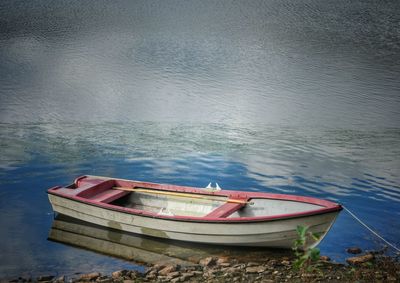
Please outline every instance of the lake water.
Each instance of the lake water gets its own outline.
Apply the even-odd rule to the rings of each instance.
[[[53,221],[53,216],[45,190],[52,186],[69,184],[78,175],[89,174],[202,187],[217,181],[222,188],[298,194],[328,199],[342,203],[390,242],[400,247],[400,28],[399,1],[196,1],[4,1],[0,3],[0,182],[0,278],[27,274],[84,272],[94,270],[107,272],[132,266],[127,262],[79,248],[47,240]],[[380,249],[384,245],[346,213],[342,212],[328,235],[320,245],[321,252],[337,261],[344,261],[346,247],[359,246],[365,249]]]

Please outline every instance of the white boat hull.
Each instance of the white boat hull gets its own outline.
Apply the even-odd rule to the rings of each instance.
[[[134,233],[162,238],[194,242],[221,245],[258,246],[278,248],[292,248],[293,242],[297,237],[296,229],[298,225],[309,227],[309,231],[320,234],[321,236],[318,241],[310,239],[307,246],[315,246],[320,242],[329,230],[339,212],[337,211],[321,214],[304,216],[293,218],[282,219],[253,222],[233,222],[229,223],[217,222],[199,222],[164,219],[132,214],[100,207],[51,194],[49,194],[49,199],[55,212],[103,226]]]

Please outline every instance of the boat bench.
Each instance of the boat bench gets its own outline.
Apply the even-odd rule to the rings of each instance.
[[[111,202],[115,200],[128,194],[130,193],[126,191],[122,191],[111,189],[112,190],[107,190],[100,193],[87,198],[93,201],[107,203]]]
[[[246,203],[247,199],[241,199],[239,200],[244,202],[243,203],[239,203],[227,202],[224,204],[218,207],[204,217],[219,218],[225,218],[237,211],[246,205]]]

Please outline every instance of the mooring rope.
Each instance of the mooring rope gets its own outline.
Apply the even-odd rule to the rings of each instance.
[[[377,237],[393,248],[399,252],[400,252],[400,249],[393,244],[389,242],[376,232],[373,230],[366,224],[360,219],[352,212],[349,209],[342,205],[343,208],[355,219],[362,225]]]

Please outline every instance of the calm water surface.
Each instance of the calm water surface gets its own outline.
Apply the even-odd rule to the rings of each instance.
[[[53,214],[46,195],[46,188],[70,183],[77,175],[90,174],[203,187],[211,181],[219,183],[222,188],[298,194],[324,198],[342,203],[394,244],[400,245],[400,28],[399,1],[229,1],[13,1],[3,0],[0,4],[0,244],[0,277],[46,273],[70,273],[97,270],[105,272],[132,267],[128,262],[47,240],[53,221]],[[346,257],[345,248],[357,245],[365,249],[378,249],[384,246],[343,211],[320,247],[322,252],[340,262]]]

